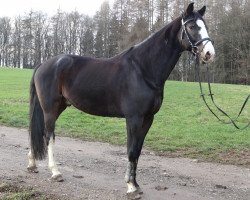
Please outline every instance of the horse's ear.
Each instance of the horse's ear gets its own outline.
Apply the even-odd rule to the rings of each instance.
[[[204,16],[206,10],[206,6],[203,6],[199,11],[198,9],[198,13],[202,16]]]
[[[185,15],[188,16],[192,14],[194,10],[194,3],[193,2],[189,4],[186,10]]]

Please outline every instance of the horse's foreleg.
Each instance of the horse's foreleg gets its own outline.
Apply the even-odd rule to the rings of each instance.
[[[50,139],[49,141],[48,148],[48,153],[49,167],[52,173],[52,177],[51,178],[52,180],[60,182],[64,180],[63,179],[62,175],[58,169],[54,156],[53,147],[54,149],[54,143],[55,143],[54,139]]]
[[[28,163],[29,161],[28,166],[27,168],[29,172],[36,173],[38,172],[35,161],[34,154],[33,156],[31,149],[28,154]]]
[[[128,188],[127,193],[142,193],[142,192],[136,180],[136,173],[139,156],[140,156],[143,143],[146,135],[153,122],[153,116],[148,117],[143,119],[141,118],[133,118],[127,119],[127,134],[128,132],[127,141],[128,162],[127,172],[126,170],[125,180],[127,184]]]
[[[126,173],[125,178],[125,182],[126,180],[127,186],[128,188],[127,193],[133,193],[135,192],[142,193],[142,191],[136,181],[136,172],[138,160],[134,161],[129,161],[128,164]]]

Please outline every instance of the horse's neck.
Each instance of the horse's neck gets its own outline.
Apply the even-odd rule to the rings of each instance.
[[[182,51],[177,38],[177,34],[179,30],[179,26],[172,22],[171,24],[164,29],[164,28],[156,33],[152,36],[134,48],[133,60],[137,63],[136,64],[140,69],[145,79],[153,83],[157,87],[162,89],[164,85],[165,81],[166,81],[177,62],[180,56]],[[166,38],[166,33],[168,35]]]

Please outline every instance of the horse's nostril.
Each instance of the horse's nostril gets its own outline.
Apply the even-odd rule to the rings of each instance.
[[[205,54],[205,57],[208,61],[211,57],[211,53],[209,51]]]

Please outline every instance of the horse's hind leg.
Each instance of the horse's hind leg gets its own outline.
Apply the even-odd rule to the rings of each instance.
[[[62,175],[58,169],[54,156],[54,152],[55,136],[54,129],[55,131],[55,124],[56,120],[61,113],[66,107],[66,106],[67,105],[59,103],[61,104],[56,103],[54,109],[52,110],[53,112],[46,113],[45,111],[44,116],[45,122],[46,136],[46,140],[48,147],[48,166],[52,173],[52,175],[51,179],[54,181],[60,182],[64,180],[63,179]]]
[[[28,159],[29,163],[27,168],[29,172],[35,173],[39,173],[38,172],[35,161],[34,154],[33,156],[31,149],[28,154]]]
[[[152,124],[153,120],[153,116],[148,116],[150,117],[141,118],[137,117],[129,118],[127,120],[127,143],[128,161],[128,165],[125,177],[126,184],[127,182],[128,189],[127,193],[129,194],[136,193],[142,193],[142,191],[139,186],[136,180],[136,173],[138,161],[141,151],[144,140],[147,133]]]
[[[54,158],[53,148],[54,146],[54,139],[49,141],[48,150],[48,151],[49,167],[52,173],[52,175],[51,179],[54,181],[60,182],[64,180],[63,179],[62,175],[58,169],[57,164],[56,166],[56,162]]]

